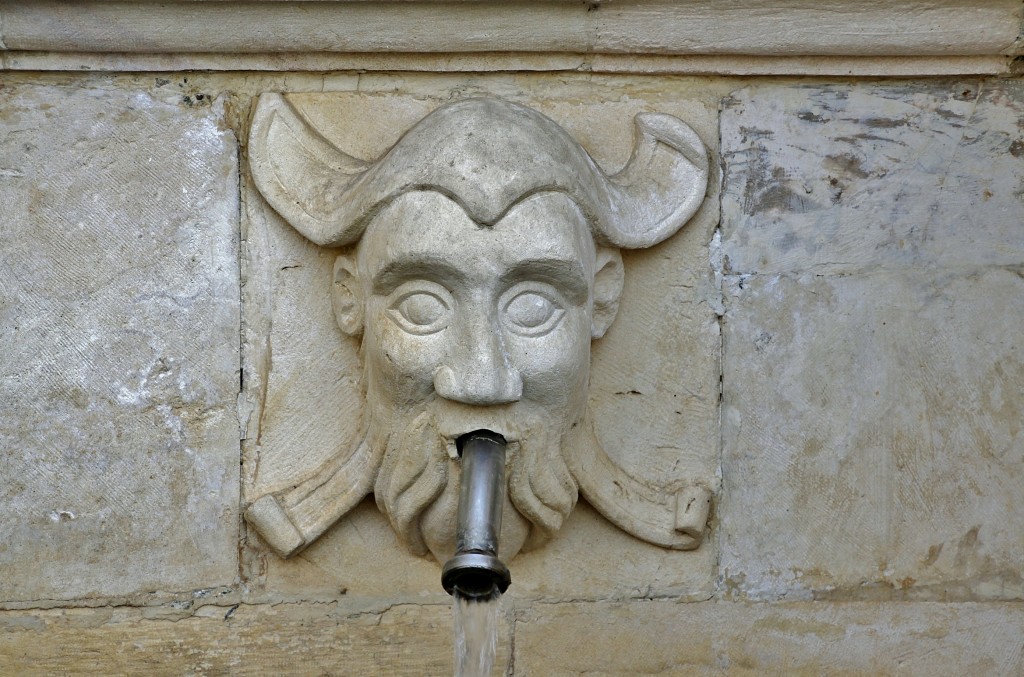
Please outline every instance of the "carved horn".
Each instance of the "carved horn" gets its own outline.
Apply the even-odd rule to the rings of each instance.
[[[634,149],[630,160],[620,172],[609,178],[605,220],[600,225],[606,238],[614,245],[625,248],[644,248],[657,244],[673,234],[694,215],[705,197],[709,168],[708,158],[704,145],[692,128],[673,116],[653,113],[640,113],[634,119]]]
[[[249,153],[251,172],[257,187],[272,207],[302,234],[316,244],[332,246],[346,244],[358,238],[361,233],[358,222],[344,214],[346,202],[341,198],[355,180],[364,174],[371,164],[345,154],[317,132],[312,127],[281,94],[268,93],[261,96],[254,114],[249,143]]]
[[[336,246],[355,242],[382,203],[407,190],[435,190],[451,197],[479,222],[493,224],[520,198],[538,190],[563,191],[573,196],[589,216],[598,235],[609,244],[626,248],[646,248],[669,237],[691,218],[704,199],[709,169],[707,153],[697,134],[683,122],[667,114],[641,113],[635,117],[633,154],[624,168],[612,177],[605,174],[574,139],[552,120],[529,108],[494,99],[468,99],[443,106],[424,118],[384,157],[371,163],[346,155],[313,129],[281,94],[263,94],[254,113],[249,155],[255,184],[274,209],[306,237],[319,245]]]

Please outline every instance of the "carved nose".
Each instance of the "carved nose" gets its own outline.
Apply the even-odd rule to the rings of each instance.
[[[510,363],[502,348],[499,335],[491,327],[483,325],[472,329],[464,335],[463,342],[455,348],[451,359],[437,370],[434,377],[434,387],[437,394],[446,399],[466,404],[481,406],[504,404],[517,401],[522,397],[523,385],[521,375]]]

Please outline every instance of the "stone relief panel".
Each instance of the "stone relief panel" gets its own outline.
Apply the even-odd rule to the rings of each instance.
[[[0,88],[0,237],[3,249],[0,282],[0,501],[4,516],[0,552],[0,597],[5,601],[115,597],[154,591],[173,592],[233,584],[237,577],[238,499],[238,445],[237,406],[239,350],[237,153],[234,135],[225,127],[221,100],[189,108],[176,92],[168,95],[79,86],[10,85]]]
[[[509,493],[501,556],[536,550],[516,560],[516,568],[570,555],[567,521],[583,522],[576,540],[605,534],[611,526],[585,509],[572,511],[578,493],[618,526],[659,548],[624,535],[598,546],[598,559],[630,544],[646,555],[696,547],[704,535],[710,494],[716,487],[716,447],[703,418],[715,414],[716,330],[707,270],[707,211],[694,220],[699,234],[676,252],[674,271],[629,294],[630,267],[618,247],[644,248],[665,239],[702,207],[708,163],[702,139],[678,119],[652,111],[638,120],[635,151],[609,165],[627,170],[607,173],[557,123],[530,108],[492,98],[463,100],[441,108],[441,99],[363,95],[263,95],[254,114],[249,150],[256,186],[276,209],[250,198],[246,290],[248,394],[254,406],[247,433],[247,518],[266,545],[299,561],[260,556],[270,587],[297,585],[309,563],[332,570],[335,585],[368,565],[350,561],[400,549],[441,560],[452,551],[457,486],[455,437],[479,428],[493,428],[510,440]],[[640,291],[665,301],[657,289],[696,311],[688,326],[658,330],[665,319],[651,313],[615,336],[617,306],[625,310]],[[620,406],[631,399],[659,400],[695,424],[687,432],[671,419],[609,437],[633,443],[604,453],[598,441],[604,427],[631,427],[629,409]],[[599,103],[562,117],[603,128],[613,119],[625,129],[610,146],[630,152],[632,115],[646,110],[642,103],[603,110]],[[672,384],[665,393],[646,361],[688,361],[678,346],[640,346],[662,332],[691,349],[697,378]],[[410,592],[436,591],[437,564],[402,554],[402,588]],[[619,350],[611,374],[589,373],[590,343],[612,327],[606,340]],[[707,559],[692,555],[700,574],[681,577],[684,591],[708,584]],[[364,497],[370,493],[394,530],[389,534]],[[653,249],[655,266],[673,258],[667,244]],[[363,575],[357,584],[370,594],[375,583]],[[680,590],[679,576],[665,587]]]

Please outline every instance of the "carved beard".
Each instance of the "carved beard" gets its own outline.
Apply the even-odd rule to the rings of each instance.
[[[449,457],[447,441],[439,432],[431,411],[423,411],[401,429],[383,435],[374,429],[380,426],[371,414],[369,439],[386,446],[374,488],[376,504],[389,520],[399,537],[414,554],[422,555],[430,551],[440,563],[453,554],[461,470],[459,461]],[[508,488],[500,538],[500,555],[508,560],[521,549],[533,549],[545,543],[557,532],[577,501],[578,487],[566,463],[566,444],[580,444],[583,438],[573,430],[564,435],[551,424],[534,428],[520,440],[509,444],[506,463]]]

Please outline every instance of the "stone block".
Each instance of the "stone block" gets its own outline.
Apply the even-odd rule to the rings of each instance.
[[[652,601],[638,601],[620,604],[600,603],[538,605],[517,614],[514,657],[515,675],[529,676],[598,675],[605,677],[635,675],[897,675],[964,674],[1011,675],[1024,671],[1024,611],[1017,604],[831,603],[755,604],[712,602],[692,604]]]
[[[1024,135],[1020,129],[1024,109],[1024,87],[1020,81],[971,81],[948,84],[860,84],[849,86],[759,86],[737,91],[725,100],[721,125],[725,169],[722,208],[722,240],[726,271],[738,274],[811,271],[832,274],[887,268],[1021,264],[1024,260]]]
[[[221,102],[161,99],[143,91],[19,85],[0,88],[0,234],[3,250],[0,289],[0,497],[4,517],[0,549],[0,601],[111,597],[156,590],[182,590],[231,583],[237,575],[238,427],[235,411],[238,386],[237,158],[234,135],[224,127]]]
[[[83,609],[0,613],[0,673],[26,675],[79,674],[138,674],[157,675],[206,674],[257,675],[384,675],[409,676],[453,674],[453,646],[452,613],[449,605],[395,606],[382,610],[355,611],[336,604],[216,605],[197,606],[192,614],[184,617],[153,618],[154,609]],[[511,624],[507,616],[499,616],[499,638],[493,675],[508,674]]]
[[[1024,390],[1024,280],[1018,270],[983,268],[969,272],[925,271],[887,272],[845,277],[755,275],[729,278],[724,334],[723,481],[727,489],[721,505],[722,573],[726,593],[755,598],[898,598],[936,600],[1024,599],[1024,486],[1019,479],[1024,456]]]
[[[616,322],[606,336],[593,344],[591,398],[598,435],[617,462],[634,474],[668,486],[698,481],[714,487],[717,480],[719,335],[716,316],[717,290],[708,270],[708,244],[717,221],[717,177],[713,177],[706,204],[684,231],[654,249],[625,253],[626,288]],[[246,495],[250,499],[294,483],[332,454],[351,454],[362,414],[358,342],[342,335],[334,320],[329,291],[336,250],[314,247],[291,228],[252,191],[247,206],[243,294],[245,314],[246,450]],[[478,79],[458,89],[388,94],[345,93],[289,95],[303,117],[329,141],[356,157],[374,159],[396,141],[404,130],[453,96],[492,94],[535,108],[565,127],[609,171],[622,166],[630,156],[633,115],[646,109],[670,113],[692,125],[715,157],[716,104],[685,91],[656,94],[638,87],[623,99],[621,89],[579,88],[542,96],[512,89],[504,78],[491,82]],[[512,559],[513,594],[544,599],[672,594],[706,599],[715,581],[715,551],[711,543],[694,552],[664,551],[621,533],[585,505],[579,505],[553,542],[538,551]],[[329,595],[344,587],[352,595],[439,595],[439,564],[407,554],[370,500],[364,503],[295,560],[279,560],[253,538],[253,582],[268,594]],[[620,574],[624,558],[646,572],[642,581],[623,579]],[[382,556],[394,564],[382,572]]]
[[[1024,594],[1024,523],[1017,508],[1024,494],[1016,475],[1024,452],[1020,423],[1024,313],[1020,272],[1024,259],[1024,141],[1020,129],[1024,92],[1017,82],[974,81],[959,83],[784,87],[762,86],[733,92],[722,113],[722,148],[726,166],[723,193],[722,252],[727,285],[724,346],[723,431],[722,578],[726,594],[763,598],[1020,599]]]

